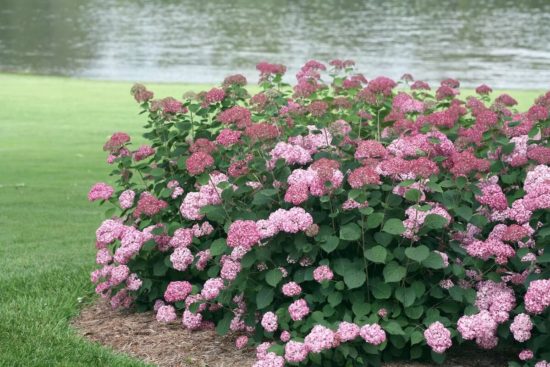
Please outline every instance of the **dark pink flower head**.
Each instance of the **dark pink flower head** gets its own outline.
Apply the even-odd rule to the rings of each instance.
[[[354,155],[356,159],[373,158],[383,158],[387,156],[387,151],[385,147],[379,142],[375,140],[363,140],[358,143],[356,151]]]
[[[260,233],[257,226],[255,222],[250,220],[237,220],[231,224],[228,231],[227,240],[227,246],[234,248],[240,246],[247,249],[251,248],[260,241],[261,237]]]
[[[460,87],[460,83],[458,80],[450,78],[448,78],[441,81],[441,86],[446,86],[450,88],[455,89]]]
[[[200,151],[194,153],[187,159],[186,164],[186,168],[188,172],[191,176],[202,174],[206,169],[214,164],[214,158],[210,154]]]
[[[431,90],[431,89],[428,83],[418,80],[412,84],[410,88],[413,90]]]
[[[413,82],[414,80],[413,76],[409,73],[406,73],[402,75],[400,79],[406,82]]]
[[[492,88],[491,88],[485,84],[481,84],[483,85],[478,86],[475,90],[477,94],[483,95],[487,95],[491,93],[493,91]]]
[[[135,161],[140,161],[146,158],[155,154],[155,150],[152,147],[148,145],[143,145],[134,153],[134,157]]]
[[[327,103],[322,101],[313,101],[313,102],[309,104],[306,108],[311,115],[316,117],[320,117],[324,115],[327,111],[328,107]]]
[[[207,106],[208,105],[214,104],[222,101],[225,97],[225,92],[223,89],[217,88],[213,88],[204,94],[204,102]]]
[[[540,164],[549,165],[550,163],[550,147],[538,146],[532,146],[528,147],[527,157],[530,159],[535,161]]]
[[[441,85],[436,91],[436,98],[437,100],[441,100],[449,98],[453,98],[459,93],[458,90],[452,88],[446,85]]]
[[[528,111],[527,115],[530,120],[537,121],[542,121],[548,119],[549,115],[549,110],[547,107],[539,105],[533,105]]]
[[[137,206],[133,214],[134,218],[139,218],[143,214],[147,216],[152,216],[158,214],[161,210],[165,209],[168,205],[165,201],[158,199],[148,192],[143,192],[140,196]]]
[[[391,95],[392,91],[397,85],[397,83],[391,79],[383,76],[380,76],[370,81],[367,87],[370,92],[376,94],[381,94],[387,97]]]
[[[267,123],[254,123],[246,127],[245,132],[244,130],[244,135],[250,138],[254,141],[261,141],[273,139],[277,138],[281,134],[277,126],[272,124]]]
[[[302,69],[306,69],[321,70],[326,70],[326,66],[322,63],[316,60],[309,60],[303,65]]]
[[[105,183],[101,182],[94,185],[93,185],[88,194],[88,200],[90,201],[103,200],[107,200],[113,195],[114,191],[114,189],[109,185]]]
[[[141,84],[136,83],[132,86],[131,90],[131,94],[135,99],[138,103],[142,103],[148,101],[152,99],[154,95],[153,92],[147,90],[146,87]]]
[[[507,94],[502,94],[496,98],[495,103],[510,107],[511,106],[517,105],[518,103],[516,100]]]
[[[239,106],[235,106],[221,112],[217,117],[218,121],[219,121],[225,124],[234,124],[240,129],[244,128],[252,123],[251,118],[251,112],[247,108]]]
[[[187,109],[183,106],[182,102],[178,101],[175,99],[171,97],[167,97],[159,101],[163,114],[174,114],[183,113],[187,112]]]
[[[217,148],[215,143],[205,138],[198,138],[190,145],[189,150],[191,153],[202,152],[209,154],[210,154],[217,149],[215,148]]]
[[[347,60],[335,59],[329,62],[329,65],[333,66],[335,69],[339,70],[349,68],[354,66],[355,65],[355,61],[351,60]]]
[[[128,134],[121,132],[115,132],[103,146],[103,150],[108,151],[112,152],[110,153],[115,153],[119,151],[124,145],[130,142],[130,137]]]
[[[223,88],[227,88],[233,85],[245,86],[247,83],[247,78],[240,74],[234,74],[236,75],[231,75],[225,78],[223,82]]]
[[[235,144],[240,141],[240,139],[242,132],[229,129],[223,129],[216,138],[216,143],[227,147],[228,146]]]
[[[171,303],[180,301],[184,301],[192,291],[192,285],[187,281],[173,281],[169,283],[167,288],[164,294],[164,298],[166,301]]]
[[[286,72],[286,68],[284,65],[280,64],[273,64],[266,62],[261,62],[256,65],[256,69],[260,72],[260,80],[264,80],[268,78],[273,75],[282,75]]]

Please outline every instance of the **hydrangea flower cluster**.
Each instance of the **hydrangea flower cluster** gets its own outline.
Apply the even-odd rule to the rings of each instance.
[[[99,183],[90,189],[87,199],[113,205],[95,233],[97,269],[90,275],[98,293],[115,308],[154,309],[159,322],[176,322],[189,330],[209,329],[236,334],[235,347],[258,346],[256,367],[295,365],[361,365],[367,360],[384,362],[387,357],[443,359],[442,354],[466,340],[488,350],[508,343],[517,345],[517,362],[521,367],[548,366],[550,287],[548,264],[550,244],[550,92],[540,98],[524,113],[510,95],[493,96],[491,87],[481,84],[474,95],[462,100],[459,81],[450,78],[433,87],[407,73],[398,82],[387,77],[366,77],[356,71],[354,61],[336,59],[327,65],[311,59],[296,74],[297,83],[289,86],[283,79],[286,67],[265,62],[258,64],[260,90],[251,97],[243,75],[231,75],[218,87],[179,99],[169,97],[159,100],[141,84],[131,90],[147,118],[147,142],[136,149],[129,135],[116,131],[104,145],[115,182]]]

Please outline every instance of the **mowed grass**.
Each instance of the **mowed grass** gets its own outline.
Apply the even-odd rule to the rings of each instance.
[[[138,107],[129,94],[130,83],[101,82],[49,77],[42,77],[0,74],[0,366],[144,366],[144,364],[88,342],[78,336],[68,325],[83,304],[93,299],[93,287],[89,280],[89,272],[95,267],[94,231],[103,219],[103,209],[86,201],[86,195],[91,185],[98,181],[108,181],[110,168],[105,162],[106,155],[101,148],[108,136],[115,131],[126,131],[139,143],[145,116],[138,116]],[[165,85],[148,85],[160,97],[171,95],[179,98],[185,91],[206,89],[206,85]],[[508,92],[520,101],[524,110],[542,92],[528,91]]]

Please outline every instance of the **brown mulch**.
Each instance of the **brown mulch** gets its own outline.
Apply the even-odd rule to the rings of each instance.
[[[191,332],[182,328],[179,323],[163,324],[156,321],[153,312],[137,313],[114,311],[103,301],[97,301],[82,310],[81,314],[73,321],[73,325],[81,335],[88,339],[123,353],[161,367],[248,367],[253,365],[255,353],[253,349],[238,351],[234,346],[235,338],[230,336],[218,336],[214,330],[197,331]],[[475,349],[460,349],[449,352],[446,362],[440,367],[505,367],[509,358],[505,353],[486,352]],[[402,363],[385,364],[385,367],[430,367],[434,365]]]

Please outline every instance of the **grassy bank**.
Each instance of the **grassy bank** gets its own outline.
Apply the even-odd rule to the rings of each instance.
[[[0,366],[144,366],[139,363],[87,342],[77,336],[69,327],[69,321],[79,310],[81,296],[85,301],[91,299],[92,287],[89,281],[89,271],[93,268],[94,254],[94,231],[102,219],[102,209],[86,201],[86,193],[93,182],[106,180],[109,170],[101,146],[112,131],[124,131],[137,138],[146,117],[137,115],[138,108],[129,94],[131,83],[100,82],[44,77],[0,75],[0,326]],[[198,85],[147,85],[159,96],[180,96],[186,91],[206,88]],[[519,100],[523,109],[541,92],[528,91],[508,92]]]

